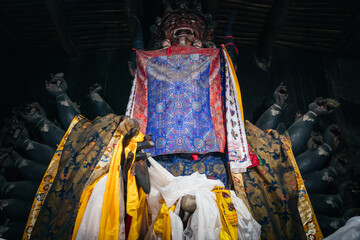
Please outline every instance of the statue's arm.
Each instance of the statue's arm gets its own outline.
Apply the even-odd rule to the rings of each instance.
[[[65,133],[65,131],[56,125],[48,119],[47,119],[45,111],[38,103],[34,102],[35,103],[28,104],[21,110],[19,114],[24,120],[35,128],[38,132],[40,134],[42,143],[43,143],[52,147],[55,148],[57,147]]]
[[[102,87],[97,83],[96,83],[90,88],[90,92],[88,96],[90,100],[92,112],[93,112],[95,116],[98,116],[102,117],[108,115],[106,114],[114,113],[114,112],[110,106],[102,97],[99,93],[102,89]]]
[[[47,81],[46,82],[46,88],[49,93],[53,96],[55,97],[56,104],[57,106],[58,114],[60,122],[64,129],[67,129],[72,121],[76,115],[80,114],[80,110],[77,107],[68,96],[66,92],[67,92],[68,87],[66,82],[64,78],[63,77],[63,73],[59,73],[55,75],[53,75],[51,80]]]
[[[289,134],[291,141],[292,145],[292,149],[295,156],[299,154],[303,149],[306,143],[309,138],[314,125],[316,120],[319,116],[329,114],[333,109],[326,103],[331,100],[329,99],[318,98],[313,101],[309,106],[309,111],[300,118],[293,123],[287,130]]]
[[[276,89],[273,94],[275,102],[275,103],[270,106],[260,117],[256,123],[256,126],[263,130],[272,129],[276,129],[279,123],[282,110],[285,108],[288,95],[286,86],[284,86],[282,82]]]

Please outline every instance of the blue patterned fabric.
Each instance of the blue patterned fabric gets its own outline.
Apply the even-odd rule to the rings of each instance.
[[[198,172],[205,175],[209,178],[213,178],[221,180],[224,184],[224,185],[228,187],[227,184],[228,169],[227,168],[226,158],[225,154],[221,153],[207,153],[209,154],[199,155],[199,160],[194,161],[191,154],[176,154],[156,156],[153,158],[157,161],[166,169],[175,176],[184,176],[189,175],[197,171]]]
[[[214,129],[211,115],[209,93],[210,90],[209,83],[210,61],[208,56],[199,54],[181,54],[175,55],[153,57],[147,62],[146,72],[148,79],[148,115],[147,130],[146,134],[152,134],[155,147],[149,150],[153,156],[165,154],[178,153],[198,153],[217,152],[220,150]]]

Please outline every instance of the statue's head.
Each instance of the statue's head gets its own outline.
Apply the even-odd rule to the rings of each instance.
[[[166,8],[164,16],[160,19],[158,19],[155,34],[156,42],[159,47],[167,47],[174,44],[199,47],[214,47],[214,43],[212,43],[214,27],[212,22],[211,15],[206,15],[202,13],[200,5],[191,1],[186,1],[182,0],[178,1],[169,2]]]

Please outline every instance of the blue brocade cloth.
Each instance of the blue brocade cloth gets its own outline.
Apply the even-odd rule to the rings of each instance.
[[[198,153],[215,152],[220,150],[214,128],[210,111],[210,88],[209,84],[210,64],[212,58],[205,55],[197,54],[181,54],[183,55],[161,56],[152,58],[148,61],[146,71],[148,79],[148,111],[147,134],[151,134],[155,143],[155,147],[149,150],[153,155],[157,155],[173,153]]]
[[[175,176],[182,176],[189,175],[197,171],[202,174],[204,174],[209,178],[215,178],[220,180],[224,183],[225,187],[228,187],[228,180],[227,182],[228,171],[225,154],[219,152],[207,153],[209,154],[198,155],[198,160],[194,160],[191,154],[173,154],[163,155],[152,157],[171,173]]]

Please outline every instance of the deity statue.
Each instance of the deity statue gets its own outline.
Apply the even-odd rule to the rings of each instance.
[[[135,51],[129,65],[134,79],[126,114],[118,117],[98,93],[100,86],[95,84],[88,95],[99,116],[91,121],[81,115],[80,111],[67,95],[67,85],[63,74],[52,75],[46,86],[47,91],[55,98],[61,124],[67,131],[63,133],[48,121],[38,105],[34,104],[26,108],[21,116],[40,130],[47,126],[56,130],[55,134],[42,133],[41,137],[52,137],[59,143],[37,191],[24,232],[23,239],[86,239],[90,238],[111,239],[122,239],[187,238],[192,239],[213,238],[242,239],[321,239],[322,235],[304,184],[292,151],[292,143],[299,153],[307,140],[317,116],[331,112],[327,99],[317,100],[309,105],[309,112],[299,119],[288,129],[281,131],[279,125],[279,116],[287,102],[287,87],[281,84],[274,92],[275,103],[266,111],[255,125],[244,119],[240,87],[237,79],[235,59],[237,51],[231,29],[235,14],[230,15],[223,46],[216,46],[214,42],[214,24],[211,15],[202,13],[201,5],[191,1],[169,1],[163,17],[159,18],[153,30],[154,42],[149,52],[144,50],[141,29],[138,29],[134,42]],[[60,142],[59,133],[64,135]]]

